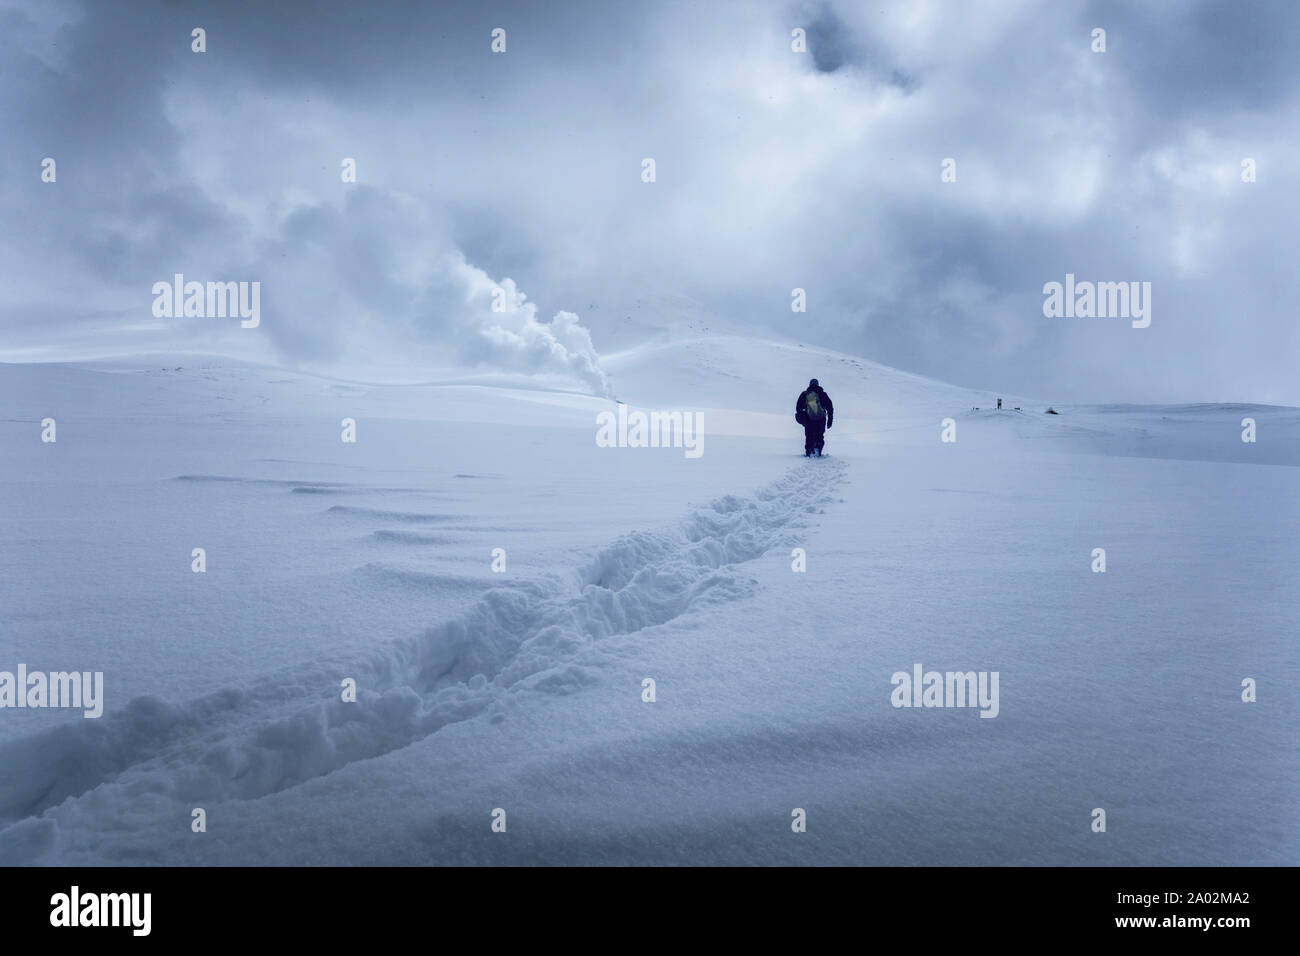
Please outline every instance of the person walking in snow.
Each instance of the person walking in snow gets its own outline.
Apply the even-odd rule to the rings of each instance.
[[[801,393],[796,402],[795,419],[805,430],[805,458],[814,455],[821,456],[824,444],[825,431],[831,427],[833,420],[833,405],[829,397],[815,378],[810,381],[808,388]]]

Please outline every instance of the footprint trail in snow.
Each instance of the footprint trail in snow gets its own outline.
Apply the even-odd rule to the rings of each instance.
[[[829,458],[817,464],[817,481],[810,483],[806,462],[751,496],[725,496],[690,512],[674,528],[629,533],[598,551],[585,565],[551,580],[492,588],[466,612],[424,632],[349,660],[317,662],[180,705],[141,697],[97,720],[72,723],[0,745],[0,766],[24,766],[29,772],[0,781],[0,863],[37,854],[53,840],[54,810],[66,801],[93,797],[104,806],[131,804],[111,798],[111,789],[205,803],[259,798],[412,744],[449,724],[486,714],[495,721],[506,717],[510,695],[526,693],[570,694],[599,679],[589,651],[602,640],[633,637],[704,606],[745,599],[756,587],[744,568],[777,546],[797,543],[794,533],[829,504],[847,469],[843,461]],[[357,701],[342,702],[339,683],[348,676],[357,680]]]

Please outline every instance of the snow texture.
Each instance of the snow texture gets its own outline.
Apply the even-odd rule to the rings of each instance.
[[[1296,568],[1300,568],[1300,409],[1271,406],[1065,406],[977,393],[824,350],[740,337],[706,336],[649,345],[579,366],[592,385],[644,408],[700,412],[706,453],[693,461],[676,449],[597,448],[594,421],[610,399],[503,378],[385,386],[201,356],[0,367],[0,531],[0,668],[104,671],[107,710],[97,721],[59,710],[0,710],[0,864],[726,863],[1289,864],[1300,862]],[[891,706],[891,675],[919,662],[927,669],[1000,672],[1001,713]],[[791,399],[815,375],[836,401],[826,460],[804,460]],[[38,441],[44,417],[58,420],[58,442]],[[344,417],[357,420],[357,444],[338,440]],[[191,573],[191,548],[206,548],[208,571]],[[1090,831],[1092,808],[1107,809],[1107,833]],[[190,832],[193,808],[206,809],[208,832]],[[793,808],[807,809],[808,832],[791,832]],[[1258,442],[1240,441],[1244,417],[1256,419]],[[508,813],[506,834],[489,829],[495,807]],[[956,422],[957,442],[940,442],[942,419]],[[1258,682],[1258,702],[1241,702],[1246,677]],[[1090,569],[1095,547],[1107,549],[1106,573]],[[339,697],[346,678],[357,681],[356,703]],[[792,571],[793,549],[805,550],[807,573]],[[506,571],[492,571],[492,549],[505,549]]]

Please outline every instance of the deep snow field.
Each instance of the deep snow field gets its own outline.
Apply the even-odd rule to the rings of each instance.
[[[1047,407],[1045,401],[972,392],[815,348],[717,336],[647,346],[606,357],[617,396],[637,408],[700,411],[704,450],[597,447],[595,418],[611,401],[504,381],[386,385],[337,380],[223,359],[173,356],[72,364],[0,365],[0,669],[103,671],[105,716],[55,710],[0,709],[0,864],[1300,864],[1300,598],[1300,408],[1224,405]],[[891,674],[925,670],[999,672],[999,714],[984,720],[974,708],[894,708]],[[805,461],[793,399],[814,375],[833,397],[837,417],[822,461]],[[356,419],[357,443],[340,441],[342,418]],[[1258,441],[1241,442],[1242,418],[1256,419]],[[358,702],[339,700],[344,678],[357,680]],[[57,420],[57,443],[40,442],[45,417]],[[807,833],[791,832],[792,809],[806,810]],[[941,419],[952,417],[958,441],[941,443]],[[1241,701],[1243,678],[1257,681],[1258,702]],[[206,573],[190,571],[194,547],[206,549]],[[1106,833],[1092,832],[1092,809],[1106,809]],[[208,831],[191,832],[191,811],[202,807]],[[792,549],[805,549],[807,573],[792,571]],[[506,810],[506,833],[492,832],[493,809]],[[1091,570],[1096,547],[1106,549],[1106,573]],[[643,679],[655,680],[655,702],[642,701]]]

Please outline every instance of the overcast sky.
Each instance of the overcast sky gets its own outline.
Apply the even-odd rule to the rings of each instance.
[[[630,345],[642,328],[621,318],[648,295],[686,296],[732,325],[797,338],[953,382],[1060,401],[1259,401],[1300,405],[1297,255],[1300,3],[1167,0],[1107,2],[570,2],[85,2],[0,0],[0,359],[79,357],[92,350],[265,348],[284,364],[336,363],[374,352],[425,362],[569,372],[600,390],[599,351]],[[180,271],[189,279],[262,282],[261,325],[154,318],[152,285]],[[1043,286],[1070,273],[1080,280],[1151,282],[1151,324],[1043,316]],[[492,290],[510,278],[530,305],[507,316],[491,311]],[[340,181],[343,158],[356,159],[357,183]],[[790,311],[793,288],[806,289],[807,313]],[[191,52],[193,28],[206,30],[206,53]],[[791,50],[793,29],[806,30],[808,53]],[[506,30],[506,53],[490,51],[495,27]],[[642,159],[656,160],[656,182],[642,183]],[[56,160],[57,181],[40,181],[44,158]],[[1106,52],[1093,52],[1093,28],[1106,29]],[[956,160],[956,182],[940,180],[945,158]],[[1242,182],[1243,159],[1254,159],[1257,182]]]

